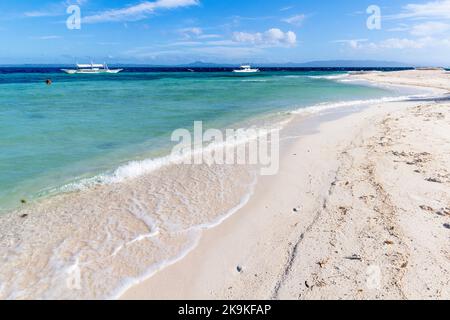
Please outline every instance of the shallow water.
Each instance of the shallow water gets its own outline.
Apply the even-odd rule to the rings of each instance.
[[[0,210],[16,206],[21,199],[31,199],[44,195],[53,188],[62,186],[81,178],[91,177],[114,169],[130,160],[158,157],[167,153],[171,145],[170,135],[173,130],[179,128],[192,128],[193,120],[204,121],[204,127],[222,128],[281,111],[287,111],[324,102],[366,99],[395,95],[388,90],[358,85],[346,84],[328,80],[329,73],[269,72],[250,77],[236,77],[229,73],[141,73],[135,72],[116,75],[72,75],[40,73],[22,73],[0,74],[0,178]],[[53,79],[53,85],[47,87],[43,81],[48,78]]]

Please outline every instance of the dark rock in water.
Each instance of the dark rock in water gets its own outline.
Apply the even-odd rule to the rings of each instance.
[[[31,114],[29,117],[29,118],[34,119],[44,119],[45,117],[44,115],[40,114]]]
[[[116,145],[115,143],[111,142],[109,143],[104,143],[97,146],[98,149],[106,150],[114,148]]]
[[[24,199],[22,199],[19,201],[23,204],[27,203],[28,202]]]

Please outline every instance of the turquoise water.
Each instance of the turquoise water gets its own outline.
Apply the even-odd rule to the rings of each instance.
[[[0,75],[0,210],[20,204],[21,199],[31,199],[45,194],[47,190],[63,185],[80,178],[89,177],[113,169],[127,161],[164,155],[170,143],[170,136],[173,130],[179,128],[191,128],[194,121],[204,121],[205,126],[221,128],[259,116],[311,106],[319,103],[378,98],[399,95],[386,89],[338,82],[310,76],[328,75],[326,73],[286,72],[266,72],[250,77],[236,77],[229,73],[124,73],[117,75],[105,75],[73,76],[61,74],[17,73]],[[48,86],[43,81],[51,77],[54,85]]]

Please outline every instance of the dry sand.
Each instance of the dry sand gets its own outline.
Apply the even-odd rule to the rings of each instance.
[[[309,126],[305,128],[305,121],[296,118],[282,133],[287,138],[283,150],[279,175],[260,178],[253,196],[247,205],[219,226],[204,233],[199,245],[183,260],[161,271],[151,278],[130,289],[122,298],[127,299],[450,299],[450,101],[418,101],[377,104],[356,113],[336,113],[333,117],[319,116],[308,119]],[[403,72],[357,75],[353,77],[388,84],[420,86],[450,91],[450,75],[440,71],[409,71]]]

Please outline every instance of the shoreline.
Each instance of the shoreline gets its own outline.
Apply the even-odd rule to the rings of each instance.
[[[340,165],[338,158],[342,148],[338,146],[351,144],[360,134],[365,135],[365,131],[375,131],[372,121],[381,119],[391,112],[401,112],[417,105],[420,102],[392,102],[366,108],[362,111],[345,115],[337,119],[320,122],[318,132],[312,132],[296,139],[283,151],[282,162],[282,170],[277,177],[261,177],[254,194],[247,205],[217,227],[204,232],[198,246],[183,259],[128,290],[121,299],[229,299],[326,298],[355,298],[382,297],[405,298],[378,290],[369,290],[363,293],[347,285],[341,291],[349,291],[334,296],[325,290],[318,296],[312,295],[309,288],[320,285],[322,280],[313,285],[315,279],[307,279],[306,274],[311,276],[318,265],[322,270],[322,263],[306,264],[294,280],[289,278],[299,259],[298,251],[302,241],[315,227],[322,214],[323,208],[327,206],[328,197],[335,184]],[[287,288],[300,280],[304,288],[297,289],[301,296],[293,297]],[[315,255],[315,248],[304,248],[303,258]],[[356,75],[370,81],[379,81],[377,75]],[[389,84],[410,86],[409,80],[405,85],[401,79],[394,82]],[[295,127],[299,124],[294,121],[288,126],[296,136]],[[304,157],[302,165],[298,164],[294,159],[300,154]],[[328,149],[323,144],[324,139],[330,139],[332,147]],[[362,121],[363,125],[354,128],[354,124]],[[425,85],[421,88],[437,88],[432,85]],[[445,92],[450,88],[450,83],[446,83]],[[325,150],[315,151],[316,145]],[[436,92],[443,92],[441,85]],[[318,182],[314,183],[311,173]],[[341,137],[336,141],[337,134]],[[306,194],[304,189],[310,189]]]
[[[64,176],[65,182],[45,187],[30,194],[26,194],[22,198],[30,204],[37,203],[54,196],[75,192],[94,187],[99,184],[105,184],[120,183],[127,179],[144,175],[168,166],[175,165],[179,160],[166,153],[162,153],[158,156],[154,157],[142,154],[136,155],[136,160],[127,160],[95,174],[90,174],[83,173],[78,177],[72,177]],[[266,120],[280,114],[293,115],[300,115],[304,114],[307,116],[322,112],[333,112],[334,109],[364,105],[369,105],[380,100],[387,102],[406,99],[409,95],[400,96],[383,97],[365,100],[347,100],[314,104],[286,111],[272,111],[268,113],[257,115],[253,118],[244,120],[245,127],[259,124],[259,120],[265,122]],[[17,200],[17,204],[9,204],[6,207],[0,208],[0,214],[6,214],[20,210],[22,206]],[[416,89],[422,89],[418,86],[408,85],[391,85],[386,88],[393,89],[405,88]],[[290,119],[278,119],[276,120],[270,119],[271,125],[282,126],[285,121],[290,121]],[[337,77],[333,76],[317,76],[320,78],[339,81],[343,75]],[[372,86],[373,82],[368,81],[364,81],[363,86]],[[132,166],[139,167],[140,172],[136,173],[132,171]],[[25,185],[31,185],[33,180],[25,181]],[[239,126],[241,123],[234,123],[233,126]],[[165,146],[165,152],[170,152]],[[314,78],[316,76],[307,76]]]
[[[123,161],[123,163],[115,167],[84,178],[78,178],[76,177],[68,178],[66,183],[47,187],[33,194],[27,202],[32,205],[53,197],[85,190],[100,185],[105,185],[118,183],[157,171],[161,169],[175,165],[183,161],[184,157],[191,157],[199,151],[195,150],[189,155],[184,155],[181,157],[174,157],[170,154],[162,154],[157,157],[146,157],[139,155],[137,160]],[[288,111],[276,112],[262,115],[265,117],[274,117],[275,115],[284,114],[297,117],[303,116],[308,117],[327,112],[331,113],[336,112],[343,108],[358,108],[362,106],[369,106],[378,103],[400,102],[413,96],[421,96],[423,95],[411,95],[384,97],[365,100],[350,100],[320,103]],[[278,119],[265,129],[272,130],[277,127],[283,128],[286,122],[289,123],[292,119],[287,118],[285,119]],[[16,206],[0,208],[0,214],[6,214],[20,210],[21,206],[18,203]],[[395,88],[424,89],[420,87],[412,85],[393,85],[388,87]],[[261,115],[259,115],[254,119],[249,119],[245,120],[253,125],[259,121],[266,121],[266,118],[260,119]],[[139,167],[140,172],[136,173],[131,172],[133,166]],[[438,96],[441,90],[429,90]],[[372,86],[373,82],[367,81],[363,86]],[[222,146],[211,146],[214,148]],[[254,138],[247,138],[251,140]]]

